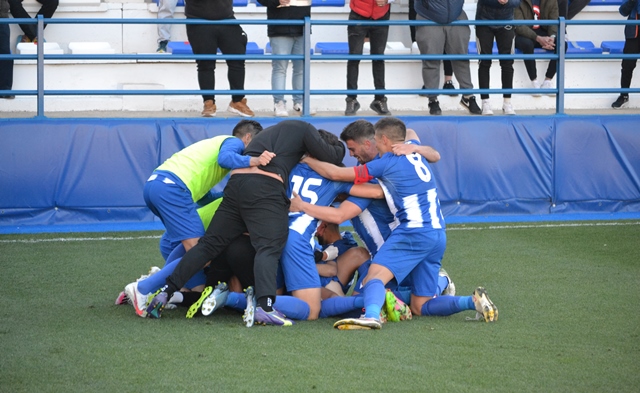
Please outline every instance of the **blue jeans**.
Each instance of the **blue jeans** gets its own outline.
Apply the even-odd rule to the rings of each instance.
[[[269,37],[273,55],[289,55],[291,54],[300,55],[304,54],[304,36],[289,37],[289,36]],[[286,76],[289,60],[272,60],[272,90],[286,90]],[[292,83],[293,90],[303,90],[303,60],[291,60],[293,64]],[[302,104],[303,96],[298,94],[292,96],[294,103]],[[283,94],[273,94],[274,102],[285,101]]]

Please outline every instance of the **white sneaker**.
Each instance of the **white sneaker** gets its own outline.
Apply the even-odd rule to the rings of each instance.
[[[534,89],[538,89],[542,86],[542,82],[541,82],[536,79],[531,81],[532,87]],[[532,96],[536,97],[540,97],[542,95],[539,93],[533,93]]]
[[[274,104],[274,108],[275,116],[280,117],[287,117],[289,116],[288,112],[286,108],[286,105],[284,101],[280,101]]]
[[[444,291],[440,294],[444,296],[446,295],[451,296],[455,296],[456,292],[456,288],[454,283],[451,278],[448,274],[445,269],[441,268],[440,267],[439,276],[443,276],[447,278],[449,282],[448,287],[443,290]]]
[[[482,102],[482,115],[487,116],[493,115],[494,114],[491,108],[491,105],[488,99],[483,99]]]
[[[550,80],[546,80],[542,83],[541,88],[544,89],[555,89],[555,87],[552,81]],[[557,94],[553,93],[546,93],[550,96],[554,96]]]
[[[294,103],[293,108],[296,112],[298,112],[302,113],[303,108],[301,104],[299,103]],[[309,112],[310,115],[314,115],[318,112],[316,110],[312,109],[310,109]]]
[[[509,102],[504,102],[503,105],[502,109],[504,114],[507,115],[516,115],[516,113],[513,108],[512,104]]]
[[[137,315],[141,317],[146,317],[147,300],[148,296],[141,294],[138,290],[138,282],[134,282],[129,284],[125,288],[125,292],[128,298],[131,302]]]

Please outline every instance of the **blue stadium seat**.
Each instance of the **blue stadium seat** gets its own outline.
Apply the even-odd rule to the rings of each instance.
[[[271,54],[271,47],[270,42],[267,42],[264,52],[266,54]],[[313,48],[312,48],[310,48],[310,54],[312,54],[313,56],[314,50]]]
[[[619,53],[623,53],[623,50],[625,42],[623,41],[602,41],[601,46],[603,53],[608,53],[612,54]]]
[[[167,46],[168,53],[179,55],[177,54],[193,54],[193,51],[189,42],[170,41]],[[256,42],[248,42],[246,49],[246,54],[264,54],[264,50],[258,46]],[[220,50],[218,50],[218,54],[221,54]]]
[[[547,50],[540,48],[535,48],[534,50],[534,54],[553,54],[556,52],[554,51]],[[520,49],[516,48],[515,49],[515,54],[521,54],[523,53]]]
[[[321,6],[322,6],[343,7],[345,4],[345,0],[312,0],[312,6],[316,7]]]
[[[607,6],[618,6],[622,4],[624,0],[591,0],[589,4],[587,5],[594,6],[600,5]]]
[[[246,48],[246,54],[264,54],[264,50],[257,45],[257,43],[253,42],[248,42]],[[218,51],[219,53],[221,52],[219,51]]]
[[[238,7],[247,6],[248,4],[248,0],[233,0],[233,5],[234,7]],[[178,0],[177,5],[177,6],[182,7],[180,6],[185,6],[185,0]],[[158,4],[159,2],[159,0],[153,0],[154,3]]]
[[[318,42],[315,47],[316,54],[349,54],[349,48],[347,42]]]
[[[597,47],[590,41],[569,41],[568,44],[568,48],[566,53],[571,54],[584,53],[597,54],[601,54],[603,50],[599,47]]]
[[[475,41],[470,41],[468,47],[468,54],[478,54],[477,49],[477,45]],[[494,40],[493,44],[492,53],[494,54],[498,54],[497,44],[496,44]]]

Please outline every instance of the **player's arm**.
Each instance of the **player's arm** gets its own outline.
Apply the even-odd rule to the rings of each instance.
[[[290,212],[303,212],[314,218],[324,221],[336,224],[340,224],[359,215],[362,211],[359,206],[351,202],[347,201],[342,202],[338,208],[314,205],[304,201],[296,193],[291,200]]]
[[[308,124],[308,128],[305,132],[303,142],[307,152],[318,160],[328,162],[337,165],[341,164],[346,152],[345,147],[342,143],[336,145],[332,145],[324,141],[321,137],[317,129],[310,124]]]
[[[245,147],[243,142],[238,138],[227,138],[222,144],[218,156],[218,163],[222,168],[231,169],[246,168],[252,166],[267,165],[275,155],[274,153],[266,151],[262,153],[259,157],[252,157],[244,155],[243,154]]]
[[[362,184],[353,185],[350,190],[349,194],[353,196],[364,198],[375,199],[384,199],[384,192],[379,184],[366,183]]]
[[[336,262],[334,261],[328,261],[330,262],[316,264],[316,267],[318,271],[318,274],[323,277],[332,277],[336,276],[338,271]]]
[[[407,155],[417,153],[423,156],[429,163],[433,163],[437,162],[441,159],[439,152],[430,146],[424,146],[419,144],[407,143],[402,144],[396,144],[392,146],[393,153],[396,155]],[[406,135],[405,142],[414,140],[420,143],[420,140],[416,132],[412,129],[406,129]]]
[[[351,182],[355,181],[355,173],[353,167],[339,167],[328,162],[320,161],[318,159],[310,157],[306,157],[301,161],[307,164],[316,172],[321,176],[330,180],[336,181]]]

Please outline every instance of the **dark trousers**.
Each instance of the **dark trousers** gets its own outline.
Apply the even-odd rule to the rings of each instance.
[[[254,269],[255,250],[251,244],[250,237],[246,235],[242,235],[235,239],[224,251],[219,257],[213,260],[207,272],[207,281],[206,285],[214,287],[220,282],[224,282],[228,283],[232,276],[236,276],[244,289],[250,286],[255,286]]]
[[[370,25],[366,26],[362,25],[350,25],[348,28],[348,36],[349,54],[353,54],[362,55],[365,37],[369,37],[371,54],[384,54],[387,42],[389,25]],[[374,60],[372,63],[372,70],[375,90],[385,90],[385,65],[383,60]],[[349,60],[347,63],[347,89],[352,90],[357,90],[358,86],[359,66],[360,60]],[[349,20],[365,20],[370,21],[373,19],[360,16],[352,10],[349,15]],[[389,20],[391,12],[387,12],[387,14],[378,20]],[[374,99],[379,100],[384,99],[384,94],[376,94]],[[356,98],[358,95],[347,95],[351,98]]]
[[[443,60],[443,67],[445,76],[453,76],[453,68],[450,60]],[[417,13],[414,6],[414,0],[410,0],[408,5],[409,9],[408,18],[410,20],[416,20]],[[411,43],[416,42],[416,37],[415,39],[416,31],[415,26],[410,26]],[[446,55],[446,52],[442,53]]]
[[[277,288],[276,279],[279,260],[288,237],[288,211],[290,202],[282,183],[267,176],[255,174],[237,174],[231,176],[224,190],[224,198],[216,212],[205,234],[193,248],[186,253],[172,274],[167,280],[170,291],[175,291],[182,287],[190,278],[210,261],[214,260],[235,240],[245,232],[249,233],[251,243],[256,252],[254,263],[255,289],[257,299],[268,297],[274,302]],[[234,262],[229,261],[232,268]]]
[[[50,19],[54,14],[58,6],[58,0],[37,0],[42,6],[36,16],[41,15],[45,18]],[[14,18],[31,18],[31,16],[27,13],[22,4],[22,0],[8,0],[10,7],[10,12]],[[37,36],[37,25],[33,24],[19,24],[20,27],[28,38],[33,41]]]
[[[572,19],[589,4],[591,0],[558,0],[559,16],[564,17],[568,20]]]
[[[515,47],[523,52],[523,54],[533,54],[535,48],[541,48],[541,45],[536,41],[534,41],[524,36],[516,35],[515,40]],[[535,60],[524,60],[525,66],[530,80],[534,80],[537,79],[537,72]],[[557,71],[557,60],[550,60],[545,76],[546,78],[551,79],[554,77]],[[548,36],[547,31],[542,27],[534,31],[540,36]],[[567,43],[565,43],[565,53],[567,48]],[[557,37],[556,39],[556,50],[557,48]]]
[[[629,88],[632,80],[633,72],[636,66],[637,59],[622,59],[621,82],[621,88]],[[636,54],[640,53],[640,36],[634,38],[626,39],[623,51],[624,54]],[[622,94],[628,94],[627,92]]]
[[[487,26],[476,26],[476,33],[478,49],[479,54],[492,54],[494,38],[496,42],[499,54],[513,54],[514,50],[513,48],[514,44],[515,30],[513,26],[494,28]],[[500,60],[502,85],[502,89],[511,89],[513,86],[513,77],[514,73],[513,66],[514,60]],[[479,80],[479,88],[485,89],[490,87],[490,69],[492,62],[491,60],[480,60],[478,72]],[[481,99],[488,99],[490,94],[481,94]],[[504,98],[510,98],[512,94],[504,94]]]
[[[11,90],[13,81],[13,60],[0,60],[0,90]],[[11,54],[10,45],[10,28],[8,24],[0,24],[0,54]],[[0,94],[1,96],[6,94]]]
[[[196,25],[188,24],[186,27],[187,35],[194,54],[216,54],[218,49],[224,54],[246,54],[247,37],[240,25]],[[215,76],[216,60],[196,60],[199,86],[201,90],[215,90]],[[227,60],[228,72],[227,76],[231,90],[244,90],[245,70],[245,60]],[[244,95],[232,95],[232,102],[240,102],[244,97]],[[204,94],[203,101],[212,100],[215,102],[215,95]]]

